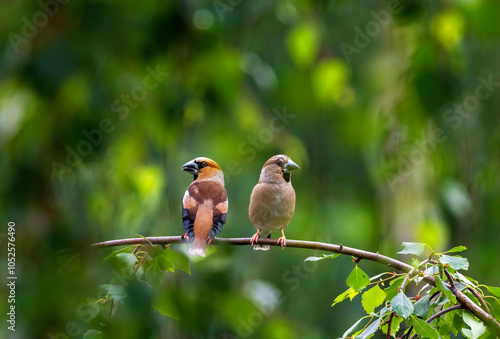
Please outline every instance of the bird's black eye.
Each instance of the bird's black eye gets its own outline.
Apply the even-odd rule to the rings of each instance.
[[[281,159],[278,159],[276,162],[277,165],[280,166],[284,163],[283,162]]]
[[[207,164],[204,160],[201,164],[201,168],[207,167]]]

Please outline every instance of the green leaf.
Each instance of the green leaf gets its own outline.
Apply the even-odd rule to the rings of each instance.
[[[168,292],[163,289],[154,291],[154,297],[152,301],[152,306],[159,311],[162,315],[167,316],[176,320],[179,320],[179,312],[174,301],[172,296]],[[174,291],[170,293],[175,293]]]
[[[454,303],[456,302],[456,298],[451,291],[452,290],[449,290],[445,283],[442,281],[440,277],[436,276],[435,279],[436,285],[436,289],[437,287],[438,291],[443,292],[448,299],[449,300]]]
[[[130,253],[120,253],[116,255],[116,259],[119,267],[126,271],[130,276],[133,272],[135,264],[139,261],[137,257],[134,254]],[[142,274],[142,267],[137,271],[137,276],[141,276]]]
[[[345,339],[348,335],[362,327],[361,322],[366,319],[364,318],[362,318],[357,321],[357,322],[344,332],[342,339]]]
[[[463,246],[458,246],[454,247],[448,251],[446,252],[448,253],[452,253],[461,252],[467,249],[467,247]]]
[[[173,272],[175,270],[174,269],[169,257],[169,252],[171,251],[166,251],[161,255],[157,256],[155,259],[158,266],[162,271],[169,271]]]
[[[490,304],[490,309],[493,315],[496,319],[500,319],[500,300],[495,300],[491,303]]]
[[[399,292],[391,301],[391,305],[393,309],[396,313],[404,318],[408,318],[413,312],[414,308],[412,303],[409,299],[403,292]]]
[[[369,278],[365,272],[363,271],[356,265],[356,266],[353,270],[348,277],[346,282],[348,286],[352,288],[357,292],[358,292],[363,288],[367,286],[370,281]]]
[[[317,261],[325,259],[333,259],[341,255],[339,254],[341,253],[336,253],[334,254],[325,255],[324,253],[321,257],[312,256],[308,257],[303,261]]]
[[[409,254],[420,255],[422,254],[424,250],[426,245],[424,243],[404,242],[402,244],[403,250],[397,253],[400,254]]]
[[[447,264],[452,268],[456,270],[461,270],[459,269],[468,270],[469,266],[469,263],[467,259],[459,256],[454,256],[442,255],[440,262],[443,264]]]
[[[119,250],[115,251],[114,251],[104,258],[105,262],[107,260],[111,260],[115,258],[116,258],[117,254],[123,253],[127,253],[134,249],[137,245],[131,245],[133,246],[128,246]]]
[[[389,301],[393,299],[398,293],[398,290],[405,278],[403,275],[402,277],[401,277],[391,280],[390,285],[389,287],[384,290],[386,296],[385,300]]]
[[[90,330],[89,330],[83,334],[83,339],[102,339],[103,337],[103,332],[98,330],[94,330],[92,329]]]
[[[482,321],[476,320],[474,316],[473,316],[468,312],[464,312],[463,315],[463,319],[466,324],[470,327],[470,330],[466,328],[462,329],[462,333],[467,337],[471,339],[475,339],[479,338],[482,334],[484,334],[487,328],[486,327]]]
[[[418,269],[418,267],[420,263],[420,262],[417,258],[413,258],[411,261],[411,266],[416,269]]]
[[[489,292],[493,294],[495,296],[499,298],[500,298],[500,287],[489,286],[485,286]]]
[[[164,252],[164,250],[162,246],[160,245],[155,245],[150,249],[149,254],[151,258],[154,258],[158,256],[163,254]]]
[[[458,272],[455,273],[459,280],[464,283],[470,286],[475,287],[476,287],[477,283],[478,282],[473,279],[465,277],[465,276]],[[473,282],[474,280],[475,282],[475,283]]]
[[[379,329],[381,321],[381,318],[378,318],[368,326],[360,335],[355,338],[360,339],[366,339],[370,337],[372,335]]]
[[[190,263],[189,259],[185,254],[178,251],[170,250],[168,254],[168,256],[174,270],[181,270],[189,274],[191,274],[190,267]]]
[[[124,287],[120,285],[103,284],[98,287],[105,289],[114,301],[119,301],[125,298],[126,297],[126,293]]]
[[[335,305],[343,301],[349,297],[351,301],[359,292],[357,292],[352,288],[350,288],[344,292],[335,298],[335,299],[331,306],[333,307]]]
[[[418,318],[414,316],[411,316],[415,332],[420,335],[421,338],[439,339],[439,335],[436,329],[435,329],[429,324],[423,320]]]
[[[430,295],[426,295],[418,300],[414,305],[414,310],[413,314],[418,317],[426,317],[427,314],[430,308]]]
[[[362,305],[366,312],[369,314],[374,312],[375,308],[382,304],[384,302],[386,294],[385,293],[379,286],[378,284],[375,286],[363,293],[362,298]]]

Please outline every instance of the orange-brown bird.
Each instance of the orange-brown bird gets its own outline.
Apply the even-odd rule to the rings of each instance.
[[[258,183],[253,189],[250,199],[249,212],[249,218],[253,225],[257,228],[257,232],[251,239],[252,248],[256,250],[268,250],[270,246],[263,246],[257,245],[261,232],[265,233],[264,237],[270,237],[272,231],[276,231],[281,230],[282,236],[278,239],[278,243],[284,248],[286,244],[286,239],[284,233],[284,229],[289,223],[294,213],[295,205],[295,192],[291,183],[291,172],[300,167],[295,163],[286,155],[275,155],[268,160],[263,166]]]
[[[215,236],[221,231],[223,226],[226,221],[228,206],[227,192],[224,186],[224,178],[222,170],[216,162],[208,158],[203,157],[199,157],[187,162],[181,169],[194,175],[194,179],[186,191],[182,200],[182,208],[183,226],[189,240],[192,244],[189,251],[190,254],[205,257],[205,249],[207,241],[210,243]]]

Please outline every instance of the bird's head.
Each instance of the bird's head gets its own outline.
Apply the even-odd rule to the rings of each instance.
[[[279,154],[281,155],[276,155],[267,160],[263,166],[259,182],[260,181],[265,182],[269,182],[278,183],[283,181],[281,180],[285,180],[285,182],[290,182],[291,176],[291,172],[296,169],[301,168],[294,162],[288,156]]]
[[[223,182],[223,173],[219,165],[213,160],[209,158],[203,157],[198,157],[184,164],[181,169],[194,175],[194,180],[198,179],[201,180],[215,178],[220,178]]]

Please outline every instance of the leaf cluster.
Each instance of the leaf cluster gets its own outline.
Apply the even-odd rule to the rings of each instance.
[[[477,305],[500,320],[500,287],[480,285],[478,281],[464,275],[458,271],[468,270],[469,264],[468,259],[456,254],[467,249],[463,246],[458,246],[441,253],[434,252],[428,245],[421,243],[403,242],[400,254],[413,256],[411,261],[412,271],[405,273],[386,272],[370,278],[357,264],[347,278],[346,283],[349,288],[334,299],[333,306],[347,299],[352,300],[361,293],[361,304],[367,315],[358,320],[344,333],[342,338],[368,338],[380,331],[389,336],[409,338],[410,336],[435,339],[455,336],[460,332],[469,339],[489,336],[488,327],[459,304],[453,290],[462,292]],[[425,278],[433,276],[436,286],[431,285]],[[427,248],[429,253],[425,260],[419,260]],[[410,284],[414,285],[408,291],[412,291],[420,288],[416,294],[406,291]],[[336,256],[313,257],[319,260],[336,257]]]

